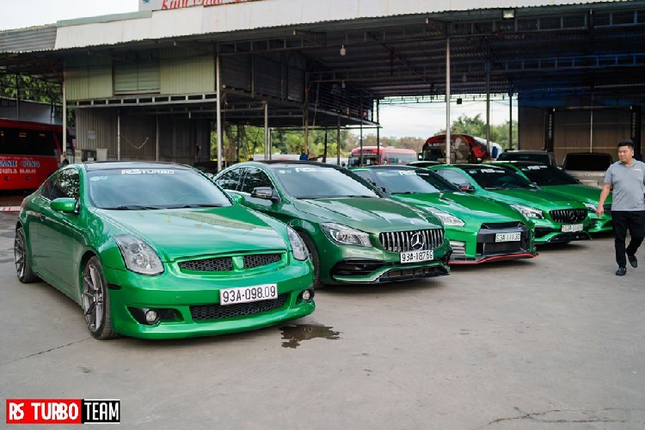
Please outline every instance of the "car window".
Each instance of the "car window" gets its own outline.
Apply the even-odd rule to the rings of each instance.
[[[378,185],[383,186],[389,193],[394,194],[425,193],[455,192],[459,190],[445,179],[433,172],[425,169],[382,169],[373,172],[377,180]]]
[[[612,158],[607,154],[568,154],[565,159],[563,168],[567,170],[594,171],[606,171],[612,163]]]
[[[52,200],[58,198],[66,197],[70,198],[79,199],[80,191],[80,179],[78,171],[74,168],[69,168],[62,171],[57,177],[53,184],[50,195]]]
[[[526,176],[533,182],[541,186],[564,185],[571,185],[580,184],[580,181],[563,171],[553,166],[541,165],[533,165],[529,166],[523,166],[519,168],[523,173]]]
[[[527,179],[515,171],[507,168],[487,167],[473,167],[464,169],[482,188],[489,189],[524,189],[535,188],[535,185],[530,183]]]
[[[268,176],[265,172],[258,168],[253,167],[248,169],[244,179],[244,181],[240,191],[251,194],[255,188],[264,187],[269,187],[274,188],[273,184]]]
[[[54,187],[55,181],[58,179],[59,173],[56,173],[52,175],[43,183],[41,190],[40,195],[44,198],[51,200],[53,200],[52,194]]]
[[[462,173],[456,170],[452,169],[442,169],[434,171],[449,182],[457,186],[466,185],[470,185],[470,183],[466,176]]]
[[[275,174],[286,192],[292,196],[299,199],[333,198],[354,197],[376,198],[381,196],[376,190],[372,188],[367,181],[348,170],[322,166],[306,165],[288,165],[272,166]]]
[[[223,174],[217,179],[216,183],[222,188],[226,190],[236,191],[239,189],[242,175],[244,168],[235,168]]]
[[[506,152],[499,155],[497,159],[499,161],[529,161],[536,162],[544,164],[551,164],[548,154],[532,154],[522,153]]]
[[[163,168],[116,168],[88,171],[90,200],[94,206],[102,209],[117,210],[144,210],[231,206],[229,198],[215,184],[200,173],[189,169],[163,166]]]

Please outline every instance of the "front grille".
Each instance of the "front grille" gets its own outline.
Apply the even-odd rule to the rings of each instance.
[[[332,276],[367,276],[384,266],[383,262],[370,260],[343,260],[334,266],[331,272]]]
[[[282,254],[258,254],[256,255],[252,255],[244,256],[244,267],[247,269],[259,267],[271,264],[282,260]]]
[[[431,229],[427,230],[380,233],[379,239],[384,248],[391,252],[404,252],[433,249],[439,247],[444,242],[444,231],[441,229]]]
[[[556,210],[550,211],[551,218],[557,223],[563,224],[578,223],[582,222],[587,215],[588,211],[585,209],[567,209],[565,210]]]
[[[509,222],[505,223],[486,223],[482,224],[481,228],[483,229],[494,230],[504,229],[519,228],[523,228],[524,226],[525,225],[520,222]]]
[[[219,304],[191,306],[190,310],[193,321],[218,320],[252,315],[279,309],[286,303],[287,298],[287,294],[282,294],[276,299],[262,301],[249,303],[242,303],[223,306]]]
[[[507,242],[505,243],[482,243],[478,244],[478,254],[485,256],[487,256],[505,253],[517,253],[525,250],[521,242]]]
[[[216,258],[201,260],[196,260],[184,262],[179,263],[179,267],[184,270],[194,271],[211,272],[229,271],[233,271],[233,265],[231,257],[224,257],[220,258]]]

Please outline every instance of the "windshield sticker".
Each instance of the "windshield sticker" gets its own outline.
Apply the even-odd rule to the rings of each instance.
[[[403,176],[407,175],[408,176],[412,176],[416,175],[416,171],[412,170],[399,170],[398,173]]]
[[[549,167],[545,165],[539,165],[537,166],[526,166],[528,167],[521,169],[524,170],[537,170],[546,169]]]
[[[479,170],[482,173],[497,173],[502,174],[506,173],[506,172],[502,170],[498,170],[492,169],[484,168]],[[472,173],[477,173],[476,169],[469,172]]]
[[[172,175],[176,174],[174,170],[153,169],[123,169],[121,173],[123,175]]]
[[[90,179],[90,180],[94,182],[99,181],[106,180],[109,178],[106,176],[95,176]]]

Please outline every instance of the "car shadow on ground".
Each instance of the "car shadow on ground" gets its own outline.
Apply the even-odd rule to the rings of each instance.
[[[448,286],[443,280],[448,278],[444,276],[439,277],[418,279],[404,281],[379,284],[370,284],[326,285],[323,290],[319,290],[315,293],[320,296],[331,295],[375,295],[382,296],[404,294],[408,292],[418,290],[438,289]]]
[[[452,274],[461,273],[468,273],[472,271],[480,271],[484,273],[491,270],[495,270],[517,268],[530,268],[535,263],[539,256],[535,258],[530,258],[514,260],[506,260],[492,261],[480,264],[459,264],[450,266]]]

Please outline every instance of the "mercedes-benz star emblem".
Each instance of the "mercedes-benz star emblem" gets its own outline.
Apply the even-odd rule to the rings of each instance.
[[[417,250],[419,250],[423,248],[424,244],[424,239],[421,233],[416,232],[418,233],[414,233],[411,237],[411,245],[412,249]]]

